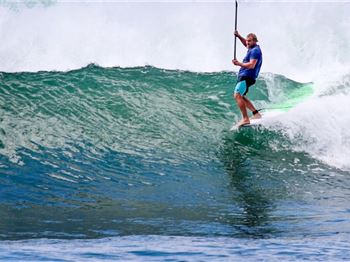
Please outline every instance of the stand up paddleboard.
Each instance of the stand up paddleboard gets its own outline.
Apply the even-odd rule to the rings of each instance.
[[[284,111],[278,110],[272,110],[274,111],[269,111],[262,113],[261,114],[262,117],[258,119],[250,119],[250,123],[248,124],[242,125],[234,124],[230,129],[230,131],[234,131],[239,129],[242,128],[252,127],[262,125],[265,123],[274,119],[278,119],[282,114],[283,116]]]
[[[259,110],[263,118],[257,119],[251,119],[249,124],[242,125],[238,125],[238,123],[234,123],[230,130],[230,131],[234,131],[243,128],[248,127],[252,127],[262,125],[267,122],[275,119],[279,119],[285,113],[298,104],[308,99],[312,95],[314,91],[313,84],[312,83],[302,86],[302,87],[292,91],[289,93],[287,99],[283,103],[275,104],[268,108]]]

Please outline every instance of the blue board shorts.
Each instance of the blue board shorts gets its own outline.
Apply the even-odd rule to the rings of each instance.
[[[238,79],[238,81],[234,90],[234,93],[238,93],[242,96],[244,96],[248,93],[249,89],[249,87],[255,84],[256,80],[252,78],[244,76],[240,76]]]

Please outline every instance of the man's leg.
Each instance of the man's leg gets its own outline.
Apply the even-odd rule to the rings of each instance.
[[[257,111],[253,104],[251,103],[249,99],[244,96],[242,97],[245,103],[245,105],[249,110],[253,112],[253,117],[255,119],[261,118],[261,114],[258,112]],[[257,113],[254,114],[254,112],[255,112]]]
[[[247,112],[245,101],[242,95],[236,92],[234,93],[234,97],[240,110],[242,114],[243,118],[238,124],[240,126],[245,124],[249,124],[250,122]]]

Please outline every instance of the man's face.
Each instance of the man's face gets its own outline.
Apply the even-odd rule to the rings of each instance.
[[[256,44],[256,41],[253,40],[253,37],[249,36],[248,38],[247,36],[246,43],[248,48],[250,48]]]

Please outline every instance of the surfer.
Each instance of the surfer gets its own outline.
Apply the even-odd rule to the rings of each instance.
[[[257,45],[258,40],[256,35],[252,33],[248,33],[247,38],[241,36],[238,31],[235,31],[234,35],[239,38],[243,45],[248,48],[247,53],[242,62],[240,62],[236,59],[231,60],[233,64],[241,67],[238,74],[238,80],[233,95],[242,114],[242,120],[237,124],[240,126],[250,124],[250,122],[247,111],[247,107],[253,114],[253,118],[261,118],[261,116],[254,106],[246,96],[247,92],[248,94],[249,87],[255,84],[257,78],[259,74],[262,63],[262,53],[260,49],[259,45]]]

